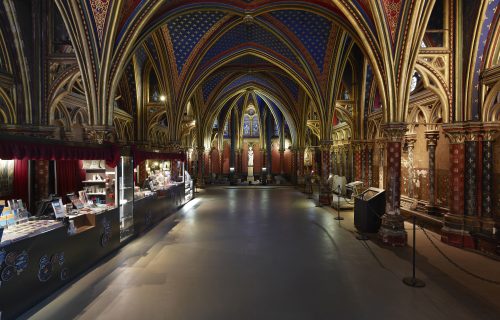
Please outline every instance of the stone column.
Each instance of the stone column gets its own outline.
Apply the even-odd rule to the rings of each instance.
[[[386,194],[386,204],[385,213],[382,217],[381,227],[379,231],[379,236],[384,243],[394,246],[405,246],[407,241],[407,234],[404,228],[404,219],[400,213],[400,197],[401,163],[401,145],[406,129],[406,123],[390,123],[382,126],[387,138],[387,171]]]
[[[283,175],[284,173],[284,157],[285,159],[284,154],[285,150],[283,149],[279,149],[279,153],[280,167],[280,174]]]
[[[305,159],[304,161],[305,155],[305,148],[300,148],[299,151],[299,171],[302,177],[305,173]]]
[[[339,149],[338,166],[339,164],[339,176],[346,176],[346,166],[345,157],[346,147],[345,145],[341,145]]]
[[[266,160],[266,150],[265,148],[261,148],[262,164],[262,168],[266,168],[266,170],[268,170]]]
[[[367,187],[366,165],[366,146],[363,142],[360,146],[360,150],[361,172],[361,181],[363,182],[363,186],[366,187]]]
[[[379,170],[378,174],[379,188],[383,189],[385,188],[384,179],[384,158],[385,142],[381,140],[380,139],[377,143],[379,150]]]
[[[207,152],[208,160],[208,174],[210,178],[211,179],[213,171],[213,164],[212,157],[213,149],[211,149]]]
[[[320,184],[320,191],[319,200],[320,204],[325,205],[330,205],[331,203],[330,192],[329,187],[327,181],[329,177],[330,173],[329,167],[330,157],[331,141],[322,141],[320,146],[321,156],[321,161]]]
[[[339,149],[338,145],[337,147],[334,147],[333,156],[333,173],[334,175],[338,175],[338,169],[337,158],[339,150]]]
[[[449,201],[450,199],[449,212],[444,217],[444,225],[441,231],[441,237],[442,241],[455,246],[473,248],[474,246],[473,240],[469,232],[464,229],[465,221],[464,217],[465,209],[465,190],[464,186],[465,158],[465,141],[466,135],[463,126],[456,124],[444,124],[443,129],[449,140],[450,156],[450,172]]]
[[[241,173],[240,168],[241,154],[241,150],[239,149],[235,149],[234,152],[234,172],[235,174],[239,174]]]
[[[409,162],[408,171],[408,197],[413,198],[414,198],[414,181],[415,177],[414,166],[414,148],[416,141],[416,134],[412,133],[405,135],[405,141],[407,145],[408,157],[408,164]]]
[[[342,154],[341,154],[343,161],[343,166],[344,176],[346,177],[347,181],[351,181],[349,170],[349,146],[346,141],[346,143],[343,145]]]
[[[198,160],[198,176],[197,183],[199,188],[204,188],[205,186],[204,178],[205,164],[204,153],[205,155],[205,148],[203,147],[199,147],[197,148]]]
[[[486,127],[483,133],[482,150],[482,181],[481,188],[482,186],[481,199],[481,231],[488,234],[492,234],[495,226],[495,222],[493,218],[493,213],[492,198],[494,190],[493,189],[493,177],[494,173],[493,168],[494,161],[493,160],[493,145],[496,136],[500,128],[500,124],[497,123],[493,124],[485,124]]]
[[[372,170],[373,164],[373,143],[368,143],[367,146],[367,157],[368,177],[368,187],[371,187],[373,184],[373,174]]]
[[[218,151],[218,152],[220,172],[220,176],[223,176],[224,172],[223,173],[224,167],[224,148],[221,148],[223,149]]]
[[[434,131],[426,131],[425,136],[427,144],[428,155],[429,161],[429,203],[427,207],[427,212],[433,215],[437,214],[436,205],[436,161],[435,157],[437,144],[439,137],[439,131],[432,130]]]
[[[478,214],[478,210],[479,208],[477,199],[478,195],[478,153],[479,136],[480,132],[478,128],[470,128],[471,132],[466,133],[465,146],[465,161],[466,159],[465,169],[465,229],[470,232],[476,232],[480,231],[480,224]]]
[[[291,175],[292,183],[296,184],[297,180],[297,149],[293,148],[291,150]]]
[[[362,181],[361,173],[362,169],[361,164],[361,146],[362,145],[357,142],[353,145],[353,151],[354,171],[355,181]]]

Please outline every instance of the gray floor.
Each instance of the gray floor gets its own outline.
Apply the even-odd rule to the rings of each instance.
[[[25,315],[34,319],[224,319],[483,319],[499,319],[500,308],[432,265],[425,257],[417,274],[427,282],[427,288],[415,289],[402,285],[401,278],[410,273],[410,248],[391,249],[380,246],[376,241],[359,242],[351,231],[352,222],[347,219],[340,224],[334,220],[331,209],[316,208],[313,202],[291,188],[243,188],[214,188],[204,191],[202,195],[185,206],[179,213],[177,221],[165,221],[143,236],[135,240],[110,259],[97,267],[60,293]]]

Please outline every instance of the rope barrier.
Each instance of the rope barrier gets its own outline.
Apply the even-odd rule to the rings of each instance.
[[[464,268],[457,263],[455,262],[440,249],[437,245],[431,238],[427,232],[423,227],[419,226],[419,227],[423,232],[424,234],[433,246],[447,261],[461,271],[469,275],[470,276],[485,282],[497,285],[500,285],[500,281],[494,280],[492,280],[476,274]]]

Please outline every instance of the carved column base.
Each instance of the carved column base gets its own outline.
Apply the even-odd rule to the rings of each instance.
[[[466,230],[472,233],[476,233],[480,231],[481,229],[481,224],[478,217],[476,216],[465,216],[464,219],[465,230]]]
[[[323,185],[320,187],[319,202],[320,204],[325,205],[331,205],[332,196],[328,189],[328,185]]]
[[[495,220],[490,217],[485,217],[480,220],[481,225],[481,231],[484,233],[491,235],[493,235],[493,230],[495,227]]]
[[[475,249],[474,242],[472,237],[468,231],[462,230],[452,229],[444,226],[441,230],[441,241],[449,245],[457,247],[464,248]]]
[[[378,235],[381,240],[385,244],[393,246],[406,246],[407,242],[407,234],[404,228],[404,219],[401,215],[385,214],[382,217],[381,226]]]
[[[461,216],[456,216],[448,214],[444,218],[444,225],[441,231],[441,240],[445,243],[456,247],[465,248],[474,248],[474,242],[470,232],[464,229],[465,225],[465,217]]]

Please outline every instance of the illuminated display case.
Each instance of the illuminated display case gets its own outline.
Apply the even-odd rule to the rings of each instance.
[[[129,156],[122,156],[118,165],[117,170],[119,181],[117,185],[119,197],[117,205],[119,206],[120,214],[120,241],[122,241],[133,235],[134,231],[133,207],[134,199],[133,158]]]

